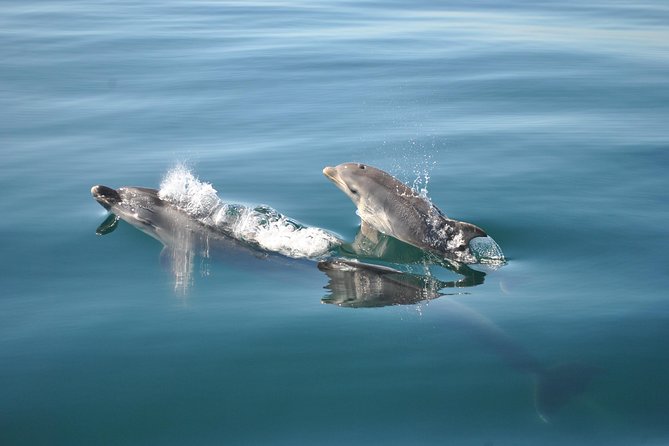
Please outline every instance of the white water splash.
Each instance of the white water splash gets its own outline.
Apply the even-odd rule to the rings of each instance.
[[[263,249],[296,258],[317,258],[328,254],[330,250],[341,243],[339,239],[323,229],[305,226],[279,213],[275,210],[266,206],[259,206],[254,208],[233,204],[225,204],[219,208],[212,218],[214,225],[230,232],[234,238],[256,244]]]
[[[499,245],[489,236],[485,237],[477,237],[471,240],[469,245],[471,251],[477,259],[477,263],[485,264],[495,266],[502,266],[506,261],[504,255]]]
[[[415,177],[412,184],[412,188],[423,198],[429,201],[428,192],[428,186],[430,179],[430,174],[436,165],[436,161],[433,160],[431,154],[426,154],[423,158],[414,168],[414,173]]]
[[[208,227],[269,252],[274,252],[294,258],[317,258],[327,255],[330,250],[341,243],[337,237],[323,229],[305,226],[279,213],[270,207],[260,206],[253,208],[239,204],[223,203],[210,183],[200,181],[186,166],[178,165],[166,174],[160,186],[159,197],[187,213]]]
[[[211,184],[201,181],[193,175],[191,171],[185,166],[180,164],[172,169],[166,174],[161,183],[159,193],[160,198],[173,204],[195,218],[200,219],[209,215],[211,211],[220,205],[221,203],[216,191]]]
[[[392,170],[400,180],[417,192],[421,197],[429,200],[428,193],[428,186],[432,170],[436,167],[437,163],[434,157],[438,158],[439,149],[435,137],[431,137],[429,141],[427,138],[412,138],[394,149],[396,153],[395,160]]]

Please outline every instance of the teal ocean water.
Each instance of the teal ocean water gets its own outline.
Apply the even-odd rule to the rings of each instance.
[[[667,225],[669,221],[669,9],[663,1],[528,2],[346,1],[52,1],[5,2],[0,15],[0,246],[0,445],[136,444],[141,445],[224,444],[550,445],[669,444],[669,281]],[[221,249],[216,255],[194,254],[184,281],[161,254],[162,244],[122,220],[112,234],[95,235],[107,212],[89,194],[92,185],[160,187],[173,167],[184,163],[203,185],[210,184],[223,202],[267,206],[300,223],[331,232],[351,243],[361,224],[351,201],[322,175],[322,168],[349,161],[368,162],[421,189],[448,215],[483,227],[501,247],[508,261],[499,268],[486,267],[466,285],[397,302],[403,285],[370,276],[325,270],[309,259],[277,261]],[[411,248],[391,241],[394,257],[383,259],[422,283],[448,283],[463,277],[445,266],[428,262]],[[537,402],[548,394],[555,409],[546,414]]]

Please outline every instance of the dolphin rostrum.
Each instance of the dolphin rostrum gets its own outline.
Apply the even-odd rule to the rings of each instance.
[[[476,263],[477,259],[470,250],[469,243],[474,237],[487,237],[486,232],[472,224],[451,219],[444,214],[426,198],[391,175],[375,167],[358,163],[345,163],[334,167],[325,167],[323,173],[354,202],[362,222],[384,234],[389,235],[409,244],[461,263]]]

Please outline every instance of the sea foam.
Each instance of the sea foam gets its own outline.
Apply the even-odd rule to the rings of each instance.
[[[269,206],[250,207],[245,205],[223,202],[211,184],[200,180],[184,165],[179,165],[168,171],[161,183],[159,197],[185,212],[206,226],[246,243],[253,245],[265,251],[274,252],[293,258],[318,258],[328,255],[332,249],[341,244],[340,238],[322,229],[306,226],[281,214]]]

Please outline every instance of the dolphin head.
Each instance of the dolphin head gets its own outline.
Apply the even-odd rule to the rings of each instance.
[[[147,227],[154,228],[159,220],[159,218],[156,212],[166,207],[165,202],[158,197],[158,191],[154,189],[135,187],[123,187],[116,189],[101,185],[96,185],[91,188],[91,193],[94,199],[107,210],[129,223],[142,229]]]
[[[387,173],[377,168],[365,164],[352,162],[341,164],[335,167],[325,167],[323,170],[324,175],[329,179],[350,198],[359,209],[365,202],[380,196],[380,192],[383,190],[389,191],[394,194],[415,195],[414,191],[398,180]]]
[[[374,169],[363,164],[357,163],[345,163],[334,167],[325,167],[323,170],[324,175],[329,179],[353,201],[356,206],[360,204],[361,198],[361,194],[364,190],[368,189],[371,184],[367,169]]]

